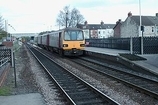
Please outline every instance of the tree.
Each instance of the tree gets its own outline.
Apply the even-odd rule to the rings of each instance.
[[[74,7],[71,11],[69,6],[65,6],[63,9],[63,11],[60,11],[60,12],[56,20],[56,21],[59,26],[60,28],[60,26],[71,27],[76,27],[78,23],[79,24],[80,24],[84,22],[84,18],[83,15],[81,15],[79,10],[75,8]]]
[[[1,32],[0,30],[0,40],[4,37],[8,36],[7,35],[7,32],[2,30]]]

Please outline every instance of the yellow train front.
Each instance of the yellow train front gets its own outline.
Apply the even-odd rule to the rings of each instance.
[[[84,35],[82,30],[78,28],[69,28],[71,27],[67,28],[61,30],[55,31],[48,33],[38,35],[38,38],[37,45],[53,52],[56,52],[60,54],[60,56],[77,56],[82,55],[84,54],[85,42]]]
[[[59,48],[59,54],[62,55],[62,54],[68,56],[77,56],[82,55],[84,54],[85,42],[84,35],[82,30],[77,28],[66,28],[61,32],[62,34],[62,42],[61,40],[62,46],[61,45],[62,49],[61,51]]]

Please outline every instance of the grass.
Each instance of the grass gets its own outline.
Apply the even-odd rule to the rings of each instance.
[[[0,87],[0,96],[6,96],[10,94],[11,89],[8,87]]]

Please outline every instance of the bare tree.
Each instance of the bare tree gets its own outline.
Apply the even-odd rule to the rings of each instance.
[[[75,8],[74,7],[71,11],[69,6],[65,6],[63,9],[63,11],[60,11],[59,15],[58,16],[56,21],[59,26],[60,28],[60,26],[69,27],[76,27],[78,23],[79,24],[84,22],[84,18],[83,15],[81,15],[79,10]]]

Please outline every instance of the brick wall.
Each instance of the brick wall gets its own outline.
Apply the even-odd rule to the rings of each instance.
[[[11,41],[5,41],[1,43],[3,44],[2,45],[6,46],[7,47],[13,47],[13,42]]]

